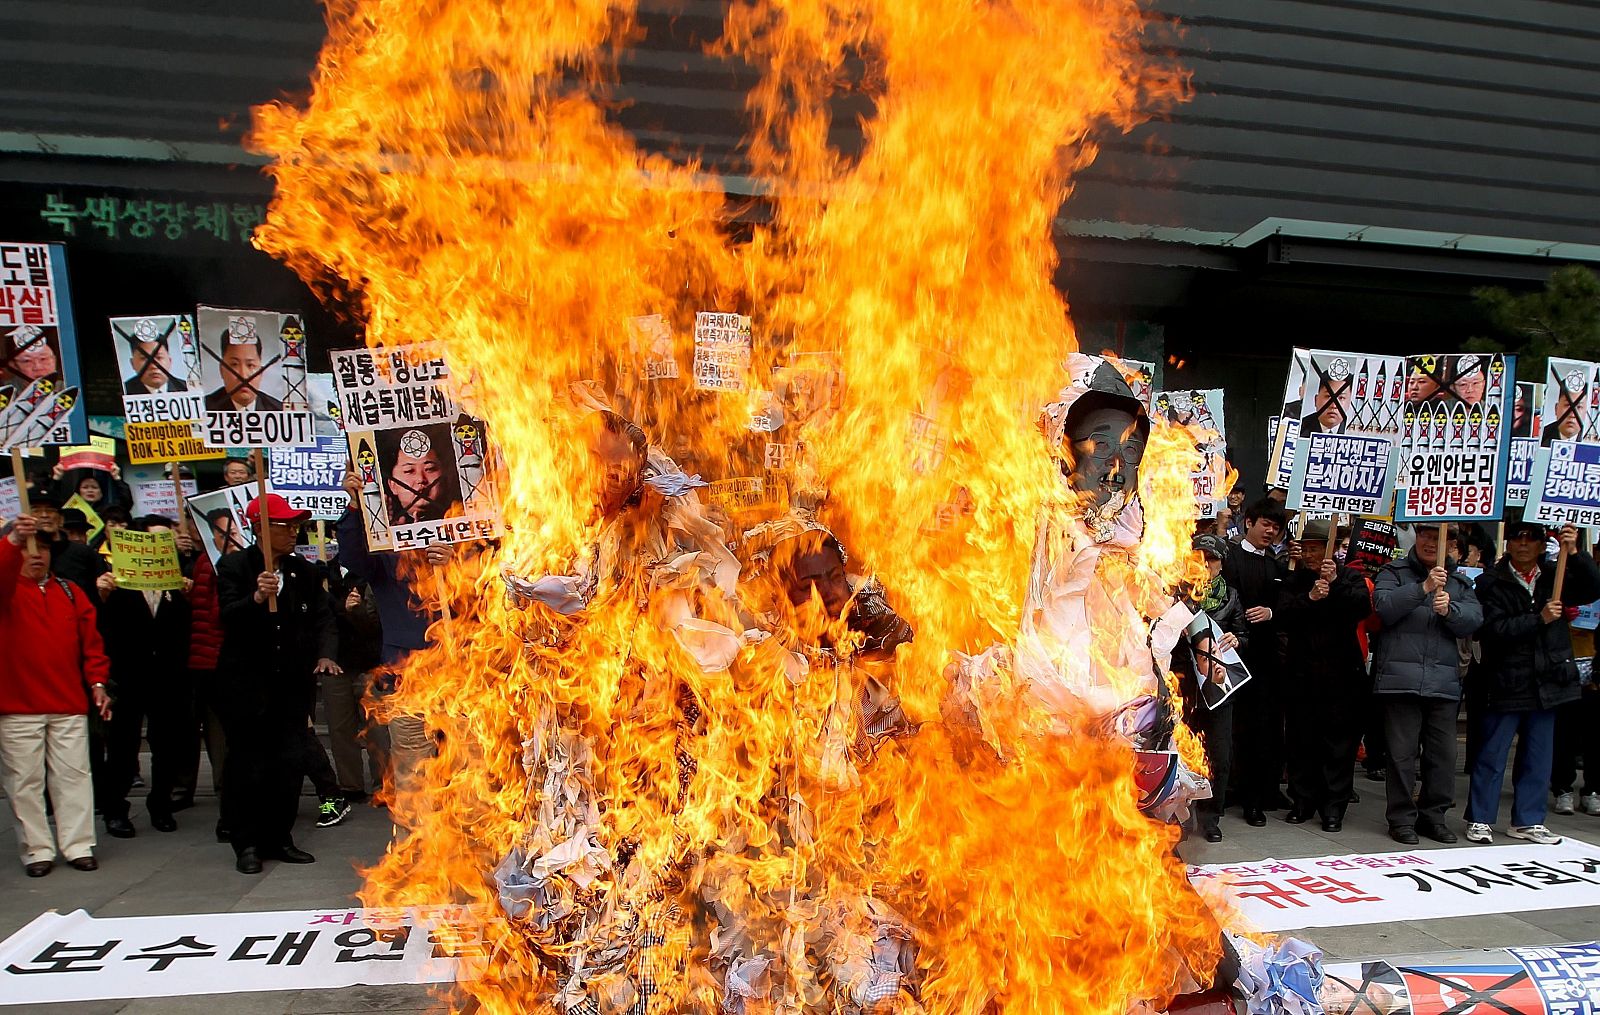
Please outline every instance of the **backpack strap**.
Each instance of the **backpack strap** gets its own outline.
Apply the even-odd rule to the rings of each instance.
[[[76,599],[71,583],[57,575],[52,575],[55,581],[60,587],[67,597],[69,601],[75,605]]]

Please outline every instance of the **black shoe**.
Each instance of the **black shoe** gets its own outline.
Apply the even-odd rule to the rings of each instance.
[[[136,833],[134,827],[127,817],[106,817],[105,822],[107,833],[113,837],[126,839],[134,837]]]
[[[1378,767],[1380,768],[1370,768],[1366,770],[1366,777],[1369,781],[1382,782],[1386,780],[1386,768]]]
[[[1249,826],[1256,827],[1263,827],[1266,823],[1266,818],[1264,812],[1259,808],[1244,808],[1244,819]]]
[[[33,878],[41,878],[47,875],[53,870],[54,862],[49,860],[30,863],[25,865],[25,871],[28,877]]]
[[[1204,837],[1206,841],[1214,843],[1223,841],[1223,834],[1218,825],[1209,825],[1204,828]]]
[[[254,848],[244,848],[238,855],[236,861],[236,871],[245,874],[258,874],[262,872],[263,866],[260,858]]]
[[[84,872],[92,872],[98,870],[99,866],[97,860],[92,855],[69,860],[68,864],[75,869]]]
[[[169,814],[164,813],[160,814],[152,813],[150,817],[152,827],[156,830],[161,832],[168,833],[176,831],[177,825],[173,817]]]
[[[1416,845],[1419,841],[1416,829],[1411,826],[1394,826],[1389,829],[1390,836],[1395,842],[1406,845]]]
[[[1299,806],[1294,806],[1284,819],[1289,823],[1294,824],[1303,824],[1316,814],[1312,809]]]
[[[1453,844],[1459,842],[1456,834],[1443,824],[1430,822],[1419,824],[1418,828],[1421,833],[1431,839],[1442,844]]]
[[[1337,833],[1342,831],[1342,818],[1324,818],[1321,825],[1322,831],[1330,833]]]
[[[283,862],[293,864],[310,864],[315,862],[315,858],[312,854],[292,845],[281,848],[274,853],[275,858]]]

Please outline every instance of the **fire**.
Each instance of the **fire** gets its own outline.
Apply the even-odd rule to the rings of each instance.
[[[715,1010],[875,1010],[1120,1013],[1139,1001],[1159,1005],[1215,966],[1217,930],[1171,851],[1178,833],[1139,814],[1129,748],[1048,712],[1013,672],[984,687],[986,748],[949,721],[951,658],[1017,639],[1046,520],[1071,509],[1035,417],[1065,380],[1060,366],[1076,343],[1054,276],[1053,220],[1100,127],[1128,127],[1181,90],[1180,78],[1140,53],[1141,14],[1133,0],[1025,0],[1013,3],[773,0],[731,7],[719,49],[756,67],[749,163],[772,217],[741,232],[721,187],[698,167],[647,154],[604,114],[608,72],[640,33],[629,4],[576,0],[329,0],[329,34],[307,104],[258,108],[251,144],[272,157],[277,196],[255,241],[364,321],[370,345],[439,342],[498,448],[506,537],[496,549],[461,554],[443,582],[455,616],[408,666],[392,708],[421,714],[441,742],[420,789],[399,788],[393,810],[408,832],[367,875],[367,905],[471,903],[513,916],[492,926],[486,969],[464,988],[489,1012],[632,1009],[648,966],[657,989],[650,1011]],[[1172,590],[1198,576],[1189,545],[1195,453],[1189,435],[1155,420],[1143,469],[1144,537],[1136,553],[1109,560],[1126,624],[1091,632],[1095,664],[1120,691],[1145,678],[1127,660]],[[751,535],[791,506],[814,510],[916,636],[880,659],[826,602],[786,600],[774,580],[786,522]],[[697,310],[750,314],[757,339],[745,394],[704,394],[687,383],[644,380],[637,316],[664,314],[682,365]],[[687,472],[736,483],[700,491],[706,510],[647,488],[639,505],[605,512],[605,464],[589,457],[602,405],[634,421]],[[575,573],[598,576],[581,612],[516,608],[499,576]],[[859,155],[832,148],[831,103],[845,93],[871,101]],[[884,1002],[873,1008],[880,950],[905,956]],[[788,420],[781,441],[750,430],[775,403]],[[1199,770],[1198,745],[1180,729],[1179,750]],[[522,878],[506,903],[493,870]]]

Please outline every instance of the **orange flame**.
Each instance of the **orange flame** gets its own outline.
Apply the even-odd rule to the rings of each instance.
[[[1076,344],[1054,276],[1053,219],[1100,126],[1129,127],[1180,87],[1139,52],[1140,14],[1133,0],[1015,0],[1009,3],[771,0],[731,7],[719,49],[756,66],[749,165],[772,216],[735,244],[722,186],[696,167],[644,153],[604,113],[609,70],[641,32],[629,4],[592,0],[329,0],[329,32],[308,105],[258,108],[251,143],[272,158],[278,196],[255,240],[337,301],[351,294],[372,346],[440,342],[500,448],[504,543],[444,576],[455,615],[407,665],[390,712],[420,715],[441,742],[418,787],[396,786],[395,813],[409,831],[367,875],[367,904],[500,903],[490,873],[514,849],[527,865],[562,850],[543,924],[524,915],[492,925],[484,975],[463,986],[488,1011],[631,1010],[649,963],[658,992],[650,1011],[714,1011],[729,1001],[729,962],[763,983],[744,1011],[889,1010],[1120,1013],[1139,1000],[1160,1004],[1215,964],[1218,932],[1172,851],[1177,832],[1138,813],[1128,747],[1077,725],[1065,736],[1013,673],[986,689],[988,753],[947,722],[949,658],[1015,639],[1022,626],[1040,521],[1075,510],[1032,419],[1065,379],[1059,366]],[[1145,536],[1134,553],[1103,557],[1103,576],[1121,590],[1118,627],[1094,631],[1094,667],[1122,693],[1149,675],[1126,660],[1177,586],[1197,580],[1190,478],[1198,458],[1187,433],[1155,420],[1142,474]],[[872,659],[831,606],[786,600],[745,532],[795,506],[811,510],[841,537],[857,573],[876,576],[917,637],[889,659]],[[663,314],[682,374],[697,310],[752,314],[757,340],[744,394],[699,393],[683,380],[645,380],[637,316]],[[605,481],[592,424],[575,406],[611,405],[688,470],[714,481],[705,505],[648,491],[623,513],[596,512]],[[575,561],[597,586],[580,614],[513,610],[498,573],[571,575]],[[871,103],[858,156],[837,151],[829,112],[842,95]],[[873,1008],[874,950],[915,943],[899,988]],[[1197,770],[1204,761],[1181,723],[1177,747]],[[750,428],[777,407],[785,422],[772,437]]]

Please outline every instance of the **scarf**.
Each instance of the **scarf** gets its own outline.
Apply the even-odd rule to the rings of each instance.
[[[1223,577],[1219,575],[1210,581],[1200,601],[1199,605],[1202,610],[1209,614],[1221,608],[1225,602],[1228,587]]]

